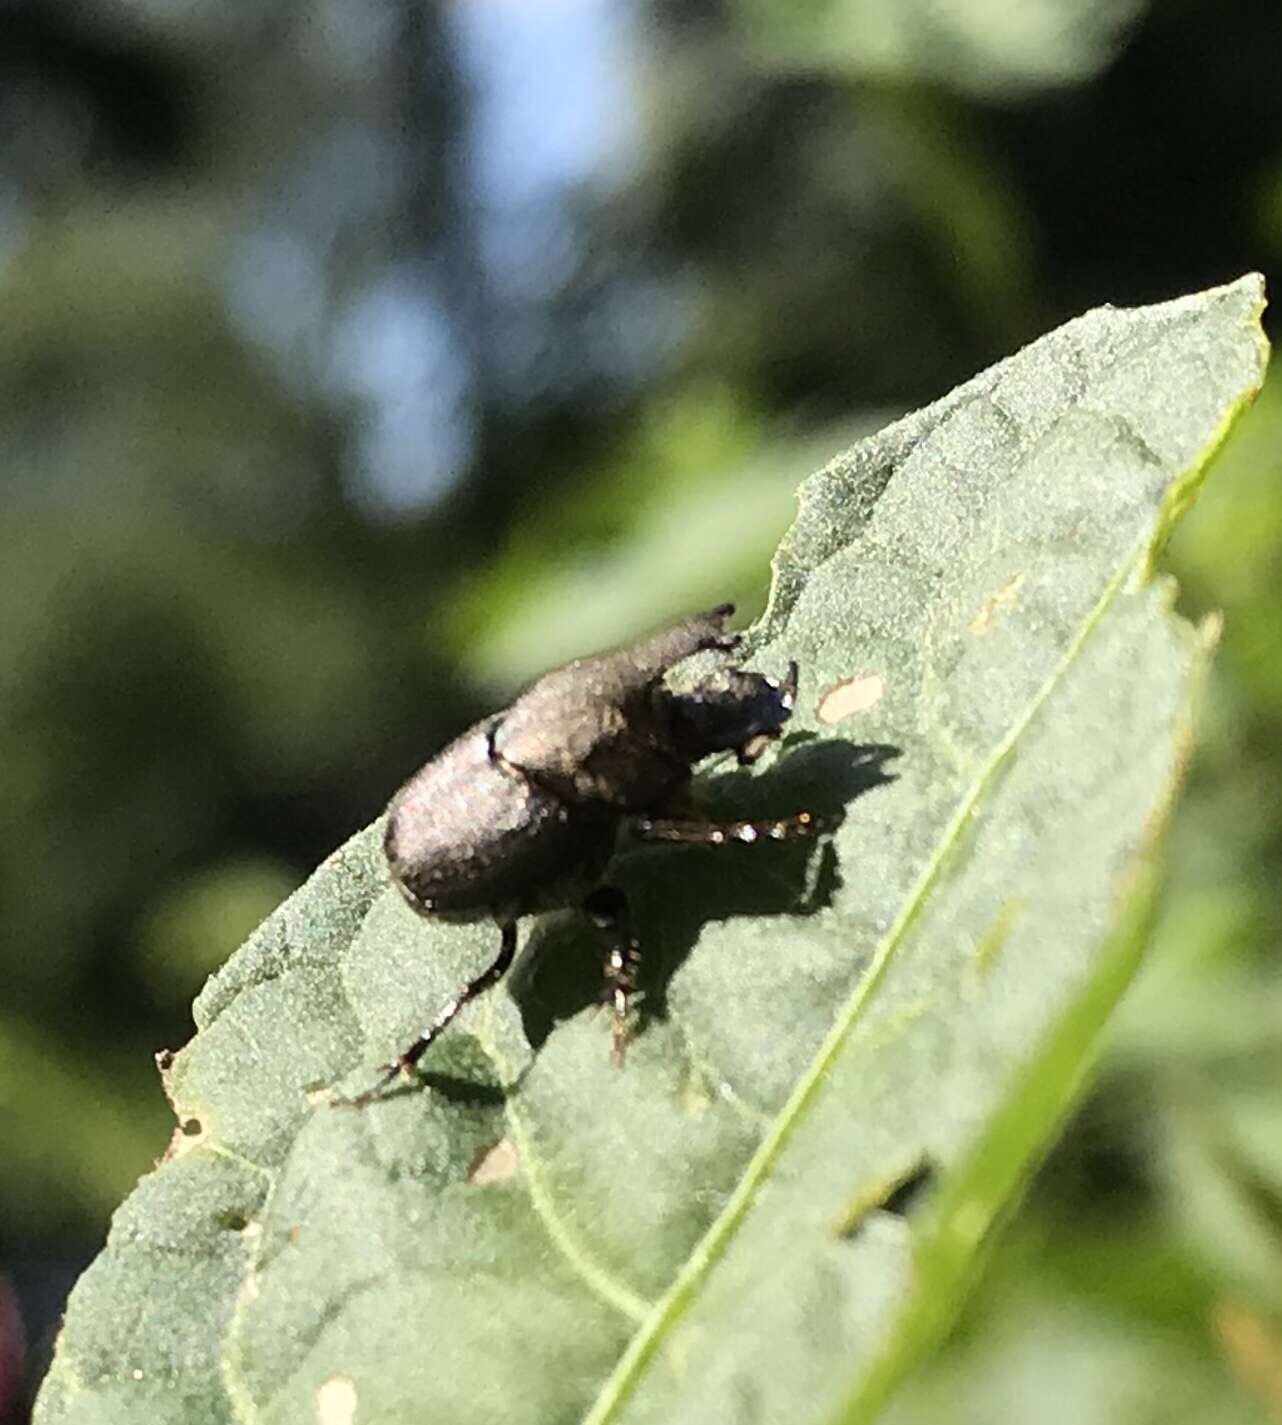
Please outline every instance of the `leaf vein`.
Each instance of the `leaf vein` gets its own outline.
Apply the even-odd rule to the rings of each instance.
[[[505,1116],[518,1153],[530,1201],[550,1238],[575,1274],[607,1305],[638,1324],[645,1321],[653,1310],[653,1304],[616,1279],[585,1250],[559,1213],[533,1140],[515,1106],[515,1095],[509,1092],[505,1096]],[[475,1032],[476,1040],[496,1069],[501,1083],[507,1086],[511,1081],[510,1067],[490,1036]]]
[[[950,853],[1020,739],[1077,658],[1089,636],[1124,585],[1133,567],[1140,563],[1150,541],[1147,531],[1122,561],[1031,702],[992,751],[952,815],[937,846],[812,1061],[749,1162],[735,1190],[629,1346],[605,1384],[582,1425],[607,1425],[616,1415],[665,1336],[692,1303],[702,1285],[754,1203],[758,1189],[768,1179],[793,1130],[819,1092],[828,1069],[846,1043],[947,864]]]

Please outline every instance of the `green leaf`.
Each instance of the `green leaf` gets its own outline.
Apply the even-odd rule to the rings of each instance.
[[[700,783],[712,811],[843,810],[839,826],[819,841],[745,849],[637,850],[619,863],[647,951],[648,1016],[620,1072],[595,1013],[600,953],[573,915],[543,918],[508,985],[473,1007],[425,1060],[429,1083],[360,1112],[326,1107],[332,1089],[356,1090],[495,949],[494,929],[420,921],[386,884],[374,828],[358,835],[263,925],[196,1001],[197,1035],[166,1069],[180,1128],[169,1156],[117,1214],[106,1249],[76,1288],[37,1417],[41,1421],[659,1422],[866,1420],[950,1321],[982,1243],[1061,1118],[1142,946],[1159,839],[1187,754],[1192,699],[1210,641],[1170,614],[1170,585],[1149,582],[1154,555],[1264,368],[1261,282],[1250,279],[1148,310],[1092,312],[840,457],[802,486],[799,516],[777,555],[769,607],[750,640],[752,664],[776,673],[797,658],[802,692],[786,743],[750,773],[720,766]],[[899,1187],[927,1175],[905,1217]]]
[[[1080,1303],[1026,1283],[1014,1284],[995,1318],[959,1353],[951,1353],[921,1381],[915,1381],[885,1416],[886,1425],[990,1425],[994,1421],[1025,1420],[1044,1422],[1091,1421],[1091,1425],[1169,1425],[1173,1422],[1215,1421],[1215,1425],[1259,1425],[1269,1417],[1261,1404],[1227,1378],[1223,1363],[1175,1333],[1150,1330],[1121,1314],[1091,1312]]]
[[[1093,0],[1026,0],[1016,7],[998,2],[941,5],[935,0],[745,0],[737,0],[748,36],[756,52],[771,66],[831,70],[863,78],[935,81],[978,96],[1009,96],[1082,82],[1107,66],[1147,7],[1144,0],[1116,0],[1104,6]]]

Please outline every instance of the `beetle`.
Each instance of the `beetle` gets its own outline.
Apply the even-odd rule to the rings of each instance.
[[[515,958],[519,917],[580,903],[611,940],[604,967],[605,997],[612,1014],[612,1058],[622,1062],[640,959],[622,891],[601,881],[622,834],[637,840],[720,846],[781,839],[813,832],[817,819],[806,811],[781,819],[717,824],[678,814],[695,765],[715,752],[734,751],[741,766],[755,762],[791,717],[799,674],[794,661],[783,680],[725,665],[681,692],[667,688],[663,678],[676,663],[700,651],[734,652],[741,636],[726,630],[734,605],[723,604],[621,648],[578,659],[539,677],[510,707],[481,721],[446,746],[407,781],[389,803],[383,845],[392,882],[417,914],[459,922],[492,917],[500,931],[500,946],[494,961],[451,999],[411,1045],[386,1066],[370,1091],[336,1102],[359,1107],[375,1101],[398,1076],[410,1076],[425,1052],[464,1007],[500,980]]]

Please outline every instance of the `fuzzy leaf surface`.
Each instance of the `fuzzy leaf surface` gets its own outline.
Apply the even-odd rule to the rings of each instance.
[[[118,1211],[106,1248],[77,1286],[37,1415],[40,1423],[322,1421],[666,1425],[867,1419],[947,1324],[984,1235],[1054,1131],[1139,952],[1158,839],[1186,757],[1193,694],[1209,642],[1170,613],[1170,588],[1149,578],[1154,555],[1263,369],[1262,284],[1252,279],[1145,310],[1091,312],[841,456],[805,483],[746,662],[777,676],[796,658],[802,686],[787,739],[753,769],[707,768],[697,787],[716,816],[772,815],[810,806],[832,822],[815,842],[715,849],[634,849],[617,863],[646,951],[646,1017],[622,1071],[611,1066],[598,1000],[601,948],[570,913],[536,922],[508,984],[470,1009],[424,1060],[428,1083],[359,1112],[326,1107],[329,1092],[359,1088],[495,950],[494,928],[421,921],[387,883],[374,826],[336,853],[212,979],[196,1003],[197,1034],[166,1070],[180,1128],[169,1156]]]

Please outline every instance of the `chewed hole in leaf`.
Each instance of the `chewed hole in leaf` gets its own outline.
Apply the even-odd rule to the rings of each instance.
[[[923,1194],[935,1177],[936,1169],[928,1160],[922,1159],[904,1179],[889,1192],[880,1205],[880,1210],[901,1217],[906,1217],[917,1207]]]
[[[200,1147],[204,1141],[204,1125],[201,1119],[194,1117],[180,1117],[174,1128],[164,1154],[165,1161],[181,1158]]]
[[[834,1224],[835,1235],[845,1238],[852,1237],[874,1212],[881,1212],[902,1218],[909,1215],[936,1174],[936,1167],[923,1155],[910,1160],[897,1172],[867,1184],[843,1207]]]

